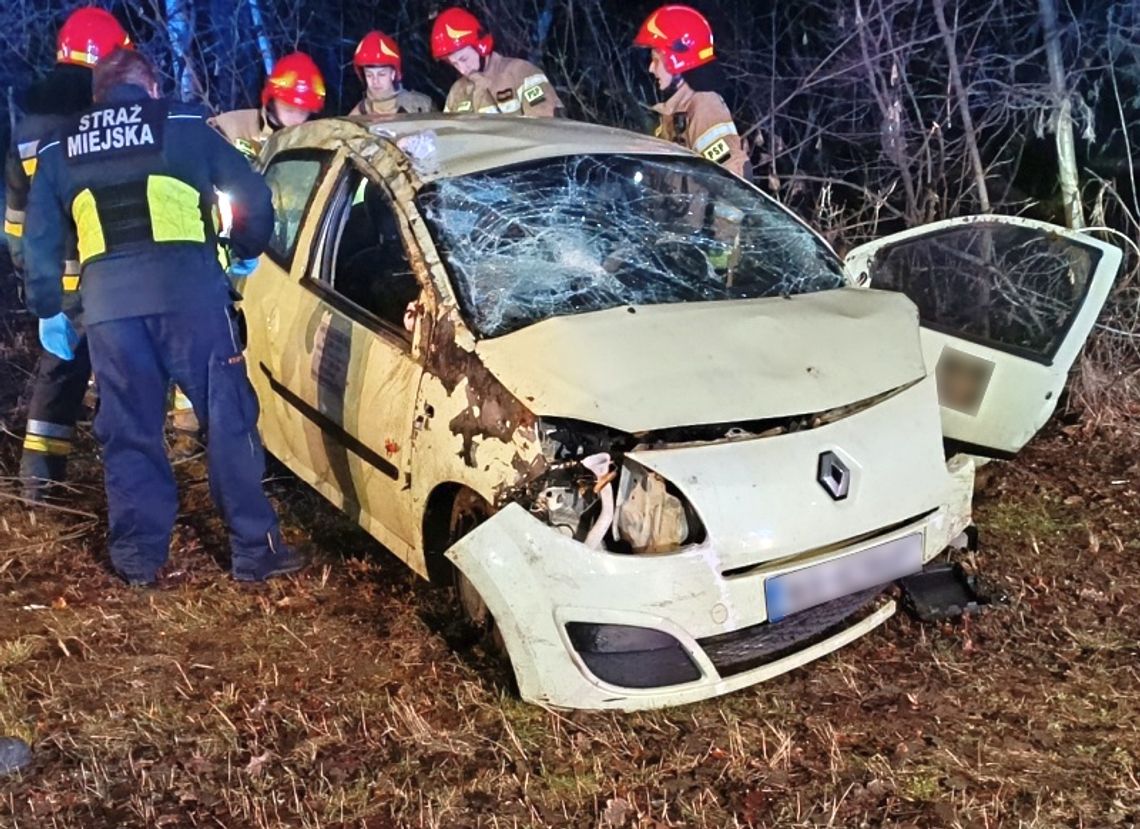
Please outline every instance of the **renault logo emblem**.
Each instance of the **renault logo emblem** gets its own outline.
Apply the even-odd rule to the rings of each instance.
[[[850,469],[833,451],[827,451],[820,454],[818,464],[817,479],[822,487],[826,490],[833,500],[840,501],[845,499],[849,494],[852,476]]]

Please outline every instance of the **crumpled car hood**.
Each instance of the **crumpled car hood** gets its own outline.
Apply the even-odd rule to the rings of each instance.
[[[505,387],[537,415],[578,419],[632,433],[672,427],[773,418],[815,413],[863,400],[925,376],[915,306],[902,294],[854,288],[781,298],[614,308],[582,315],[552,318],[504,336],[479,342],[475,352]]]

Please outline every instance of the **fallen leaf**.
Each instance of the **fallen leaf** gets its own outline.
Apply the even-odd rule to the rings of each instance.
[[[603,825],[616,829],[625,825],[631,815],[635,813],[635,807],[626,799],[619,797],[615,797],[608,801],[602,815]]]
[[[269,762],[273,756],[272,751],[267,751],[259,756],[251,758],[245,769],[248,774],[255,777],[261,773],[265,764]]]

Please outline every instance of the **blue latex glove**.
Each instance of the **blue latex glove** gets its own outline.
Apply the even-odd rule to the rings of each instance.
[[[256,268],[259,262],[259,258],[243,259],[234,258],[230,263],[227,272],[229,276],[237,278],[248,277]]]
[[[41,343],[46,351],[63,360],[74,360],[74,350],[79,342],[79,335],[65,313],[61,312],[52,317],[39,320],[39,334]]]

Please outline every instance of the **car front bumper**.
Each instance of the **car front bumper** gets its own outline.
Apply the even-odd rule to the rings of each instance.
[[[708,542],[677,553],[657,556],[620,555],[587,548],[532,517],[518,504],[509,505],[451,547],[446,554],[478,591],[494,617],[512,662],[521,695],[527,701],[564,708],[637,710],[684,704],[710,698],[759,683],[826,655],[869,632],[892,616],[897,606],[874,588],[809,608],[773,624],[767,623],[764,581],[796,568],[828,562],[915,534],[921,535],[925,562],[941,551],[967,520],[973,465],[959,465],[949,476],[966,505],[950,502],[912,521],[855,543],[811,556],[765,563],[743,573],[723,572],[719,556]],[[638,680],[636,664],[661,666],[675,660],[678,650],[662,650],[657,661],[640,646],[620,643],[630,631],[674,642],[694,669],[680,672],[681,681],[670,684],[652,669]],[[603,633],[593,639],[620,642],[606,662],[582,651],[582,636],[573,632],[584,625]],[[627,679],[620,684],[601,678],[625,663]]]

